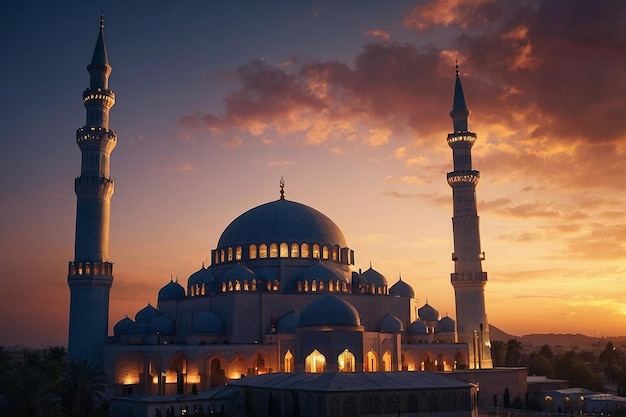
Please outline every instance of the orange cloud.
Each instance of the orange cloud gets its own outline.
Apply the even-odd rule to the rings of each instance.
[[[366,35],[373,37],[386,42],[391,40],[391,34],[387,31],[378,29],[376,30],[370,30],[366,32]]]

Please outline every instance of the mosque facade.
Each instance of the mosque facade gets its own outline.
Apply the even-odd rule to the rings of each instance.
[[[189,277],[185,286],[172,280],[159,290],[157,305],[148,304],[135,314],[117,321],[112,336],[107,335],[109,292],[113,279],[112,264],[108,258],[109,209],[114,186],[109,173],[110,156],[117,135],[109,129],[108,114],[116,98],[107,85],[110,72],[102,23],[89,71],[92,84],[83,94],[87,115],[86,125],[78,130],[77,138],[82,154],[81,176],[76,179],[77,215],[75,259],[69,265],[68,281],[71,293],[69,357],[102,364],[117,394],[173,395],[205,391],[244,377],[276,373],[297,374],[432,371],[490,368],[489,337],[484,301],[485,274],[480,268],[481,256],[475,200],[476,171],[472,171],[470,149],[476,134],[467,131],[467,110],[457,69],[453,112],[454,132],[447,139],[454,153],[455,171],[447,175],[454,194],[455,271],[451,277],[456,293],[458,325],[451,317],[442,317],[432,305],[419,303],[411,286],[401,278],[392,284],[370,265],[365,271],[355,268],[355,256],[340,228],[329,217],[309,206],[287,199],[282,178],[277,199],[253,208],[235,218],[222,233],[210,255],[210,262]]]

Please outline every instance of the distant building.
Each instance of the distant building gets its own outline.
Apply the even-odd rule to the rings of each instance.
[[[211,254],[209,267],[204,265],[189,277],[186,286],[171,280],[158,292],[158,302],[116,322],[113,336],[107,336],[109,290],[113,281],[112,264],[108,258],[109,211],[113,187],[109,169],[110,155],[118,137],[109,127],[108,114],[116,98],[108,86],[109,66],[102,22],[89,71],[92,84],[83,94],[88,122],[76,134],[82,154],[81,176],[76,179],[77,209],[75,261],[70,262],[68,280],[71,292],[69,357],[103,364],[116,393],[134,397],[119,397],[113,405],[127,402],[130,408],[159,403],[149,415],[173,411],[167,400],[199,391],[197,399],[212,399],[213,403],[203,406],[234,408],[238,400],[248,405],[258,402],[265,408],[284,407],[291,400],[308,407],[309,399],[293,393],[309,382],[322,380],[312,374],[331,374],[335,380],[363,383],[364,391],[381,391],[370,398],[361,393],[331,395],[321,386],[314,406],[333,410],[335,397],[348,409],[363,407],[358,401],[382,401],[379,409],[389,409],[388,401],[400,401],[402,409],[418,404],[434,412],[452,407],[470,415],[475,411],[474,385],[428,374],[421,375],[406,371],[437,371],[492,369],[489,332],[483,292],[487,277],[480,267],[485,255],[480,248],[475,192],[479,173],[471,168],[471,149],[477,136],[467,130],[468,112],[457,67],[452,118],[455,131],[446,138],[453,151],[454,169],[447,177],[454,194],[454,272],[451,277],[455,292],[458,323],[427,304],[420,305],[411,286],[401,279],[392,284],[371,266],[364,271],[355,269],[355,253],[348,246],[340,228],[324,214],[308,206],[287,199],[281,178],[279,198],[251,209],[235,218],[224,230]],[[449,397],[438,393],[424,395],[422,381],[461,390]],[[221,389],[222,397],[204,391],[229,383],[245,388],[246,398],[236,398],[242,391]],[[234,380],[271,373],[266,379],[246,378],[238,383]],[[293,386],[281,386],[279,381],[293,381]],[[375,389],[375,383],[387,384]]]

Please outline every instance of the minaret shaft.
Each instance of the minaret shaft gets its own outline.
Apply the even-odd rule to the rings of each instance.
[[[75,248],[74,261],[69,262],[68,279],[71,295],[68,355],[71,360],[86,360],[96,364],[102,362],[102,347],[108,335],[109,292],[113,281],[112,264],[109,260],[110,203],[114,190],[114,184],[110,176],[110,155],[116,144],[117,138],[115,133],[109,129],[109,110],[115,103],[115,95],[108,88],[108,78],[111,72],[107,57],[103,34],[103,21],[101,18],[100,29],[91,64],[87,68],[90,74],[90,87],[83,92],[83,102],[86,109],[86,125],[76,131],[76,140],[82,155],[80,176],[75,179],[75,191],[77,198]]]
[[[454,132],[448,135],[447,141],[453,152],[453,161],[454,171],[447,173],[447,180],[452,189],[453,201],[453,219],[454,252],[451,257],[454,262],[454,272],[450,277],[455,293],[458,341],[469,345],[469,362],[467,366],[472,369],[493,367],[490,350],[489,327],[485,307],[484,288],[487,281],[487,274],[481,270],[484,253],[481,249],[476,197],[476,187],[481,173],[472,168],[471,149],[476,139],[476,134],[467,130],[469,111],[466,106],[462,86],[457,69],[453,108],[450,114],[453,120]]]

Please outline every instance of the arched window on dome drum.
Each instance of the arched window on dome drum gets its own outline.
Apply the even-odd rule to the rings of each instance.
[[[338,261],[339,259],[339,252],[338,248],[334,247],[332,250],[332,260],[334,261]]]
[[[267,258],[267,245],[265,244],[261,244],[259,247],[259,257],[262,258]]]
[[[288,257],[289,255],[289,251],[288,244],[284,242],[283,241],[280,245],[280,257],[283,258]]]
[[[279,287],[279,282],[278,280],[274,280],[273,283],[273,291],[278,291]]]
[[[305,280],[304,283],[304,292],[308,292],[309,290],[309,284],[308,280]]]
[[[270,246],[270,250],[269,252],[270,258],[274,258],[278,257],[278,245],[275,243],[271,243]]]
[[[235,280],[235,284],[234,287],[235,291],[241,291],[241,284],[239,280]]]
[[[312,292],[316,292],[317,290],[317,282],[314,278],[314,280],[312,280],[312,283],[311,288]]]
[[[319,291],[324,291],[324,281],[320,281],[319,284]]]
[[[309,244],[307,243],[303,243],[301,246],[301,257],[304,258],[308,258],[309,256]]]
[[[392,371],[392,359],[391,354],[388,349],[383,355],[383,364],[384,370],[385,372],[389,372]]]
[[[206,283],[203,283],[201,287],[201,295],[206,295]]]
[[[227,258],[230,263],[233,259],[233,251],[232,247],[228,247],[227,251],[228,257],[229,258]]]
[[[239,261],[242,259],[242,248],[241,246],[237,246],[235,250],[235,258],[238,262]]]
[[[257,283],[256,279],[252,279],[250,286],[251,291],[256,291],[257,289]]]
[[[320,245],[316,243],[317,244],[313,244],[313,258],[320,258]]]
[[[332,279],[330,282],[329,280],[328,290],[329,292],[333,292],[334,291],[334,287]]]
[[[298,281],[297,286],[297,290],[298,292],[302,292],[303,288],[303,283],[300,281]]]
[[[310,355],[306,357],[305,362],[305,372],[314,373],[321,373],[325,372],[326,366],[326,360],[324,356],[316,348]]]
[[[234,287],[233,288],[233,283],[234,282],[230,281],[228,283],[228,291],[233,291]]]
[[[224,262],[225,260],[225,253],[224,249],[221,249],[220,252],[220,262]]]
[[[252,244],[249,247],[249,259],[256,259],[257,257],[257,249],[256,245]]]
[[[329,257],[329,249],[327,245],[324,245],[322,249],[322,258],[324,259],[328,259]]]
[[[215,257],[214,261],[217,265],[219,262],[219,253],[216,249],[215,253]]]
[[[347,349],[345,349],[338,357],[338,368],[339,372],[355,372],[355,358],[354,354]]]
[[[221,288],[222,292],[226,292],[227,286],[226,288],[226,284],[224,281],[221,286]]]
[[[299,247],[297,243],[292,243],[291,248],[291,255],[289,255],[293,258],[298,258],[299,256]]]
[[[290,373],[294,372],[294,357],[290,350],[288,350],[285,355],[284,360],[284,372]]]
[[[249,291],[250,289],[249,285],[248,280],[244,280],[243,285],[243,291]]]

